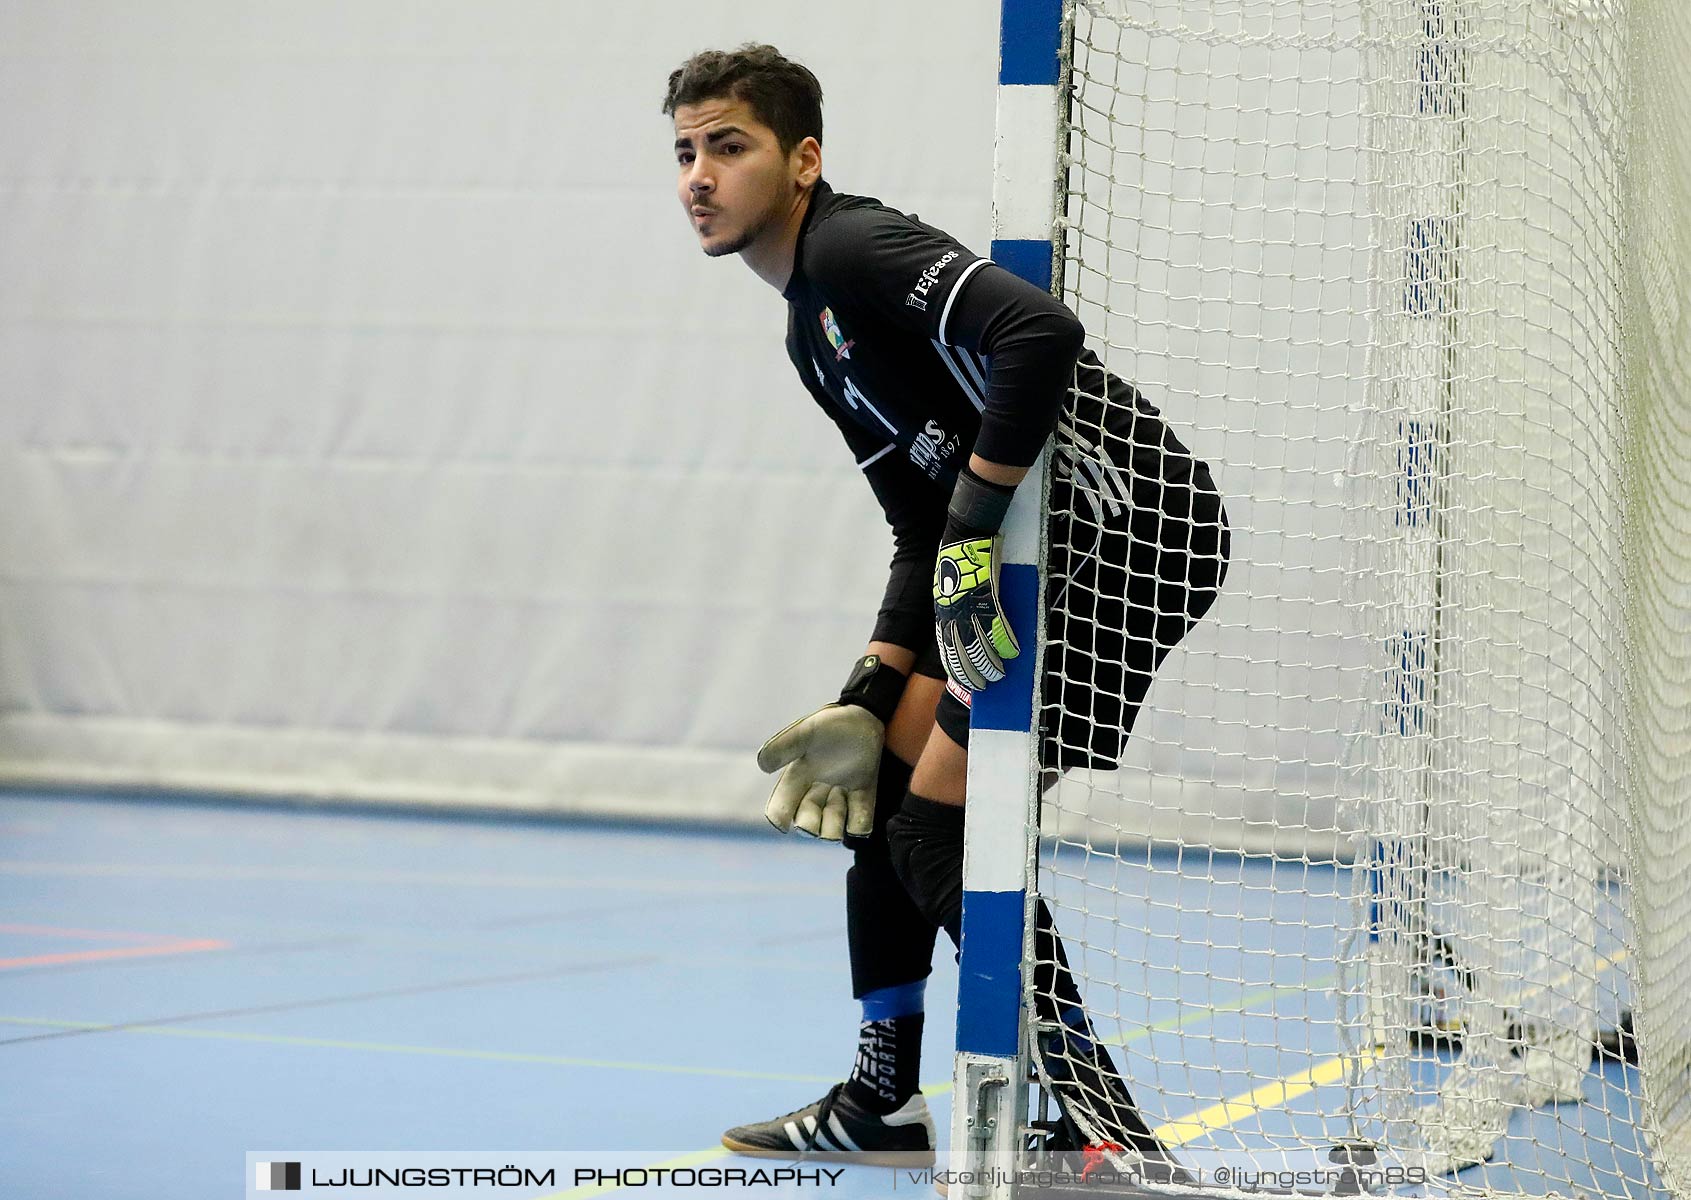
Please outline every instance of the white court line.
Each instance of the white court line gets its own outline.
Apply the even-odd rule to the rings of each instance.
[[[506,890],[635,891],[699,895],[724,894],[837,897],[838,884],[781,884],[711,880],[664,880],[647,877],[612,877],[572,875],[521,875],[450,872],[366,871],[330,868],[249,865],[85,863],[0,860],[0,875],[252,881],[267,880],[474,887]]]

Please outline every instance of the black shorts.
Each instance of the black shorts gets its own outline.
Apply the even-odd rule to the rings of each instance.
[[[1046,583],[1046,651],[1039,706],[1042,766],[1064,769],[1080,766],[1107,769],[1115,767],[1155,673],[1169,652],[1212,606],[1226,577],[1232,544],[1224,507],[1207,466],[1190,458],[1194,469],[1182,480],[1135,484],[1135,503],[1111,513],[1075,493],[1073,480],[1053,479]],[[936,710],[937,723],[959,744],[967,745],[968,707],[949,685]]]

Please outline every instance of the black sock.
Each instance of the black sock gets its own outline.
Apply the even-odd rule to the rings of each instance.
[[[920,1056],[924,1014],[916,1012],[888,1019],[862,1022],[856,1061],[845,1086],[853,1100],[870,1112],[883,1115],[899,1108],[919,1089]]]

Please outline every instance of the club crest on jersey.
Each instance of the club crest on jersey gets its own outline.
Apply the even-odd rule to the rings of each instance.
[[[820,314],[820,320],[825,336],[836,352],[836,361],[843,359],[850,360],[850,351],[856,341],[847,341],[844,337],[830,307],[825,307]]]

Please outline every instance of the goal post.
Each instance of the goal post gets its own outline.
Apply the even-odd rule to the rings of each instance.
[[[960,987],[951,1140],[954,1165],[982,1183],[968,1188],[973,1197],[1009,1196],[1023,1147],[1030,1069],[1030,1003],[1036,896],[1030,883],[1038,844],[1036,683],[1043,660],[1043,527],[1046,454],[1041,453],[1018,492],[1005,521],[999,588],[1004,611],[1025,650],[1006,664],[1006,677],[972,699],[960,973],[969,983]],[[1063,121],[1065,0],[1001,0],[991,260],[1043,289],[1052,290],[1059,259],[1056,231],[1058,137]]]
[[[1691,529],[1691,10],[1679,0],[1003,0],[992,258],[1063,297],[1088,326],[1089,346],[1215,472],[1234,536],[1221,598],[1162,663],[1114,769],[1073,770],[1041,800],[1040,751],[1121,676],[1085,646],[1061,646],[1062,673],[1044,688],[1048,610],[1072,622],[1098,609],[1072,578],[1047,598],[1048,561],[1068,561],[1131,444],[1070,414],[1011,512],[1005,601],[1025,651],[1010,679],[977,696],[972,720],[953,1165],[974,1173],[970,1196],[1027,1196],[1013,1169],[1036,1161],[1041,1116],[1068,1115],[1103,1164],[1132,1169],[1105,1105],[1052,1092],[1071,1047],[1034,1003],[1034,976],[1056,967],[1035,923],[1053,918],[1094,1039],[1196,1190],[1215,1190],[1217,1169],[1356,1167],[1374,1191],[1391,1170],[1415,1170],[1432,1191],[1685,1197],[1691,1178]],[[1593,1049],[1624,1012],[1637,1028],[1639,1069],[1593,1066]],[[1054,489],[1045,462],[1071,465],[1072,482]]]

